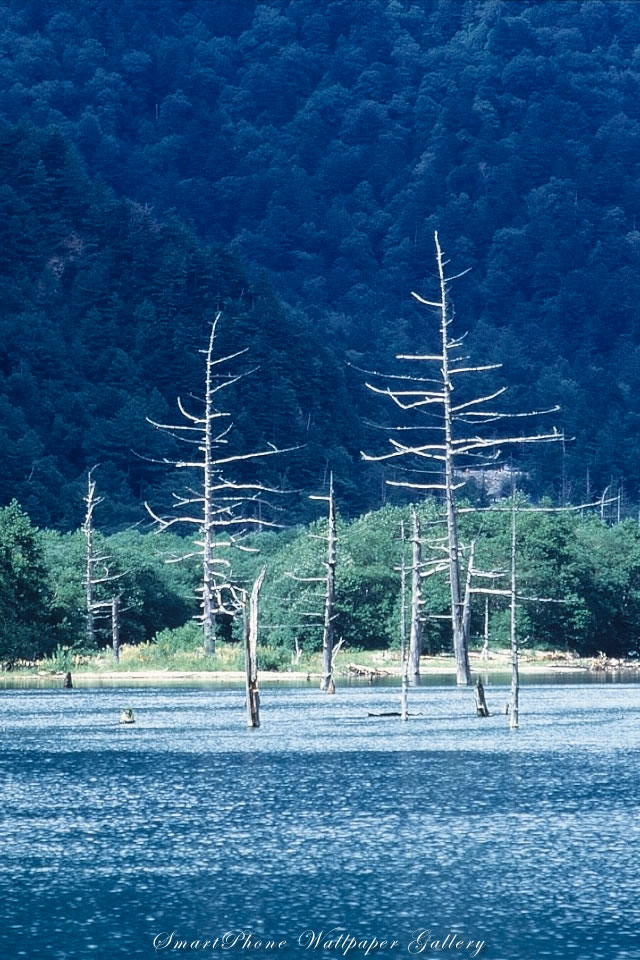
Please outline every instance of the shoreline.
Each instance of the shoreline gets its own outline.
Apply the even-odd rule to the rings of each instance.
[[[245,670],[172,670],[168,668],[150,669],[88,670],[80,669],[72,672],[74,681],[147,681],[160,682],[191,681],[219,683],[227,682],[236,683],[245,682]],[[640,663],[625,661],[618,664],[599,664],[591,660],[553,658],[533,661],[520,661],[519,670],[522,674],[537,675],[556,673],[581,673],[609,675],[613,673],[637,674],[640,680]],[[399,665],[383,662],[380,666],[370,667],[353,663],[357,670],[352,670],[348,667],[337,667],[335,680],[369,682],[379,679],[401,679],[401,669]],[[313,683],[321,678],[321,672],[295,670],[287,671],[258,670],[258,680],[264,682]],[[22,669],[0,672],[0,680],[41,681],[62,679],[66,672]],[[474,675],[500,674],[509,675],[511,671],[510,657],[494,657],[489,661],[481,661],[477,658],[472,659],[471,670]],[[426,658],[421,662],[420,671],[422,676],[455,676],[456,666],[454,661],[446,662],[439,658]]]

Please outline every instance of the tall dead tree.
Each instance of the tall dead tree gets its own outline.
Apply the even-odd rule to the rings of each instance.
[[[331,471],[329,481],[329,491],[328,496],[314,496],[309,499],[326,501],[328,505],[328,531],[326,539],[327,545],[327,558],[325,562],[326,571],[323,625],[322,656],[323,670],[320,689],[327,692],[333,688],[334,623],[335,617],[335,600],[337,557],[337,527],[333,475]]]
[[[84,577],[86,618],[86,633],[89,649],[94,649],[97,641],[96,621],[102,608],[108,607],[112,610],[112,599],[101,601],[97,599],[99,586],[121,579],[126,573],[110,574],[108,563],[114,558],[96,551],[94,516],[95,509],[103,502],[104,498],[96,495],[96,482],[93,476],[96,465],[88,471],[87,482],[87,491],[84,498],[86,509],[82,528],[85,538],[85,573]]]
[[[438,477],[423,484],[414,480],[386,480],[388,484],[426,493],[439,493],[443,498],[447,523],[451,621],[458,683],[470,685],[471,681],[468,628],[465,622],[456,492],[465,484],[460,475],[472,464],[476,468],[496,460],[503,445],[562,440],[562,436],[554,427],[552,432],[533,435],[500,437],[489,433],[486,427],[508,418],[533,417],[559,410],[557,406],[544,410],[521,413],[503,412],[492,408],[492,402],[503,394],[507,388],[503,387],[459,401],[455,390],[465,382],[457,378],[497,370],[502,364],[467,365],[469,358],[459,354],[465,337],[452,338],[450,332],[453,316],[449,296],[450,284],[469,270],[450,276],[445,272],[449,261],[444,260],[437,231],[434,235],[440,298],[432,301],[412,293],[416,301],[439,314],[439,352],[396,355],[398,360],[435,365],[428,377],[409,375],[387,375],[374,371],[366,371],[375,375],[402,382],[398,387],[379,387],[367,382],[367,387],[375,393],[389,398],[403,411],[430,417],[429,426],[401,425],[391,429],[399,432],[406,430],[430,430],[428,442],[405,443],[390,437],[391,452],[376,456],[362,454],[365,460],[376,462],[403,460],[407,463],[434,467]]]
[[[104,499],[96,496],[96,482],[93,478],[94,466],[88,471],[87,490],[85,498],[86,507],[83,530],[86,545],[85,552],[85,576],[84,580],[86,607],[86,630],[89,649],[93,649],[96,644],[94,597],[96,582],[95,569],[100,560],[95,554],[93,516],[96,507]]]
[[[201,611],[204,650],[209,656],[215,653],[217,619],[224,615],[233,617],[242,610],[242,591],[232,582],[229,548],[248,549],[240,542],[250,529],[278,526],[262,517],[263,495],[283,492],[255,482],[240,482],[230,477],[226,472],[244,461],[251,461],[298,448],[280,449],[270,444],[267,449],[245,454],[223,454],[234,425],[230,413],[217,408],[217,395],[257,369],[236,374],[223,372],[224,365],[247,353],[248,347],[222,357],[215,357],[214,350],[217,327],[221,316],[219,312],[212,323],[207,349],[200,351],[205,357],[205,394],[198,413],[187,410],[180,397],[176,400],[179,410],[186,423],[166,424],[146,419],[154,426],[176,440],[194,446],[197,452],[196,458],[153,460],[149,461],[196,472],[200,479],[196,489],[189,487],[184,494],[174,494],[174,508],[189,511],[176,516],[160,516],[146,503],[146,508],[160,531],[178,524],[195,526],[200,538],[193,542],[196,549],[182,556],[172,558],[167,562],[176,562],[198,556],[202,564]]]

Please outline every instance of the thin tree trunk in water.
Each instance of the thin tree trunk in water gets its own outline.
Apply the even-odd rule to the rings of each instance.
[[[420,658],[422,650],[422,626],[420,621],[421,607],[421,583],[422,549],[420,538],[420,521],[416,510],[412,508],[412,552],[411,585],[410,636],[409,644],[408,671],[409,684],[419,684],[420,666]]]
[[[115,595],[112,599],[112,643],[113,659],[117,664],[119,661],[120,649],[120,597]]]
[[[405,536],[404,521],[401,521],[401,549],[402,549],[400,570],[401,574],[401,597],[400,620],[401,658],[401,720],[407,721],[408,699],[408,666],[406,626],[406,578],[405,553]]]
[[[248,602],[248,609],[245,601],[244,629],[246,676],[246,691],[247,723],[249,727],[260,727],[259,706],[259,696],[257,670],[258,601],[260,590],[267,570],[263,569],[253,585]]]
[[[326,692],[335,692],[332,675],[333,667],[333,643],[334,631],[333,626],[335,602],[335,584],[337,557],[337,534],[333,480],[333,474],[330,473],[329,500],[329,519],[326,587],[323,632],[323,673],[320,689]]]
[[[509,712],[510,718],[509,724],[511,729],[516,729],[519,725],[519,658],[518,653],[516,600],[517,596],[516,561],[516,516],[515,489],[512,496],[511,529],[511,567],[510,596],[510,625],[511,659],[512,670],[511,675],[510,706]]]

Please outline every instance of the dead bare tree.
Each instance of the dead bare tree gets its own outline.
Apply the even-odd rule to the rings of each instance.
[[[85,572],[86,624],[87,639],[90,649],[95,648],[96,640],[94,598],[94,592],[97,581],[95,573],[96,565],[103,559],[95,556],[93,517],[95,507],[104,500],[96,495],[96,482],[93,478],[94,466],[88,471],[87,492],[85,497],[86,509],[83,525],[83,531],[86,543],[85,556]]]
[[[265,494],[275,494],[283,492],[256,482],[240,482],[228,476],[227,471],[240,463],[298,449],[294,447],[280,449],[269,443],[267,449],[245,454],[223,454],[234,425],[230,413],[217,408],[217,394],[258,369],[235,374],[220,372],[224,365],[247,353],[248,347],[222,357],[215,357],[214,350],[217,327],[221,317],[219,312],[212,323],[207,348],[201,351],[205,356],[205,393],[199,413],[188,411],[179,396],[177,400],[178,410],[186,422],[179,424],[159,423],[148,418],[148,422],[174,439],[195,446],[197,458],[150,460],[176,468],[197,471],[200,476],[198,488],[188,488],[184,494],[174,494],[174,508],[190,512],[174,516],[160,516],[146,503],[147,510],[159,530],[165,530],[177,524],[195,526],[200,538],[194,541],[195,549],[182,556],[170,558],[168,563],[198,557],[202,565],[201,610],[204,650],[209,656],[215,653],[216,622],[222,614],[233,617],[243,609],[242,590],[233,582],[228,551],[232,548],[243,550],[250,549],[241,542],[250,529],[278,526],[261,515]],[[251,514],[254,509],[258,511],[258,517]]]
[[[441,539],[422,541],[421,536],[421,524],[417,509],[412,506],[411,513],[412,534],[411,539],[411,563],[407,567],[405,555],[406,538],[404,521],[401,521],[400,533],[401,549],[401,562],[399,568],[401,584],[400,625],[402,689],[401,716],[402,720],[407,720],[407,687],[419,683],[423,628],[425,619],[423,608],[422,580],[444,569],[441,556],[423,561],[423,546],[425,542],[431,550],[441,547]],[[406,582],[408,573],[411,573],[411,586],[409,640],[407,644],[406,603]],[[429,521],[431,525],[440,521]]]
[[[337,555],[337,523],[333,476],[331,471],[329,478],[329,495],[313,495],[308,499],[326,502],[328,506],[328,526],[327,535],[311,534],[312,538],[324,541],[327,545],[326,559],[324,563],[326,571],[325,576],[301,577],[294,573],[286,574],[290,579],[302,583],[311,583],[324,584],[325,589],[322,622],[323,629],[322,646],[323,668],[320,689],[326,692],[334,693],[333,664],[337,646],[334,642],[334,623],[336,616],[335,606]],[[311,617],[319,615],[314,611],[308,611],[306,615]],[[340,646],[345,641],[341,637]]]
[[[521,413],[504,412],[492,408],[492,402],[503,394],[507,388],[503,387],[457,402],[455,391],[459,376],[479,374],[498,369],[502,364],[468,365],[468,358],[460,355],[464,337],[452,338],[450,332],[453,316],[449,295],[450,284],[469,271],[446,275],[447,262],[443,257],[437,231],[434,235],[439,292],[439,300],[429,300],[413,292],[415,300],[439,314],[440,345],[437,353],[399,354],[397,360],[434,364],[433,376],[387,375],[374,371],[365,371],[374,375],[402,382],[398,387],[379,387],[367,382],[367,387],[374,393],[388,397],[400,410],[435,418],[437,424],[428,426],[402,425],[392,428],[397,432],[409,430],[427,430],[437,432],[434,442],[402,442],[391,437],[392,452],[375,456],[362,454],[365,460],[379,462],[402,460],[435,467],[436,478],[423,483],[415,480],[386,480],[388,484],[426,493],[436,493],[443,496],[447,523],[447,546],[450,589],[450,609],[458,684],[471,684],[468,625],[464,615],[464,592],[461,579],[461,547],[459,539],[456,493],[465,483],[455,480],[471,462],[477,467],[496,460],[503,445],[562,440],[562,434],[554,428],[551,432],[531,435],[499,437],[488,433],[486,427],[509,418],[533,417],[557,411],[558,407]]]
[[[328,532],[327,536],[326,585],[323,631],[323,675],[321,683],[321,690],[328,691],[333,683],[333,659],[334,637],[335,601],[336,571],[337,563],[337,529],[333,477],[331,472],[329,483],[328,506]]]
[[[518,606],[521,602],[544,604],[564,604],[566,600],[554,598],[535,596],[519,593],[518,589],[517,560],[517,514],[521,512],[542,514],[551,513],[583,512],[587,508],[600,508],[603,502],[609,504],[614,502],[616,498],[604,499],[595,502],[579,504],[575,506],[547,507],[535,507],[525,506],[518,502],[515,482],[512,486],[511,502],[509,507],[487,507],[488,512],[504,512],[507,508],[510,513],[510,543],[509,584],[508,588],[493,587],[474,587],[473,582],[475,577],[486,578],[495,580],[506,576],[506,571],[493,571],[485,572],[475,569],[471,561],[467,592],[469,599],[474,594],[485,594],[485,644],[488,645],[488,610],[487,603],[489,595],[508,598],[509,602],[509,629],[511,664],[511,673],[510,694],[507,709],[510,719],[510,729],[517,729],[519,725],[519,693],[520,689],[519,668],[519,658],[520,654],[517,627],[517,614]]]
[[[94,511],[105,498],[96,495],[96,482],[93,475],[98,465],[94,465],[88,472],[87,481],[87,492],[84,498],[86,509],[82,528],[85,538],[85,574],[84,578],[86,617],[86,632],[89,649],[95,648],[97,640],[96,622],[100,609],[107,607],[112,608],[113,600],[98,601],[96,588],[104,584],[111,583],[122,578],[126,573],[110,574],[108,563],[114,558],[96,551],[94,520]],[[119,638],[118,641],[118,657],[116,657],[114,644],[114,660],[119,658]],[[119,620],[118,622],[118,639],[119,637]]]

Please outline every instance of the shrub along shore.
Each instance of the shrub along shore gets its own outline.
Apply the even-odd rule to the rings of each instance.
[[[21,661],[5,672],[6,677],[42,679],[62,678],[69,670],[80,682],[130,680],[156,682],[167,682],[192,680],[228,682],[243,681],[245,676],[240,651],[235,645],[220,645],[215,656],[206,658],[202,655],[184,656],[167,656],[162,662],[154,653],[151,644],[140,647],[123,647],[120,663],[114,663],[111,657],[104,653],[92,657],[75,656],[62,661],[55,658],[35,662]],[[574,672],[605,673],[640,673],[640,662],[636,659],[617,659],[604,656],[584,658],[562,651],[530,651],[521,658],[519,670],[527,675]],[[339,683],[354,680],[369,681],[398,678],[402,675],[398,651],[350,651],[346,649],[338,657],[335,673]],[[262,668],[259,660],[259,678],[264,681],[305,682],[315,684],[321,678],[321,657],[319,653],[302,657],[300,661],[278,666],[269,660]],[[470,655],[473,673],[509,674],[511,669],[510,652],[505,649],[494,649],[485,660],[476,651]],[[455,661],[452,655],[422,656],[420,666],[422,675],[455,676]]]

